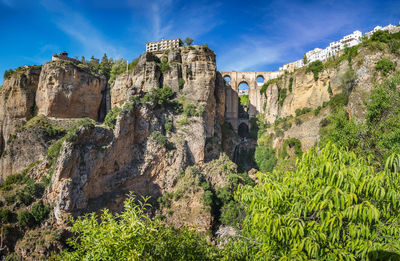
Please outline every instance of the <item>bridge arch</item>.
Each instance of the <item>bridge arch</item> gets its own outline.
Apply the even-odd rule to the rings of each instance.
[[[282,71],[270,72],[234,72],[220,72],[223,78],[227,77],[231,78],[229,84],[226,84],[225,91],[226,107],[225,116],[225,120],[230,123],[233,127],[235,131],[238,131],[239,126],[244,119],[240,119],[239,114],[240,105],[239,102],[239,94],[240,90],[239,85],[245,82],[248,86],[249,101],[249,105],[248,112],[249,116],[246,120],[253,117],[260,112],[264,111],[263,105],[265,101],[265,97],[259,93],[265,81],[279,77],[283,73]]]

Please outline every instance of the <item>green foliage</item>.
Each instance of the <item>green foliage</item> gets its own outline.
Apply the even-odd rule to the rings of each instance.
[[[381,72],[384,76],[388,75],[390,72],[394,71],[396,67],[395,63],[388,59],[384,58],[382,58],[382,59],[378,61],[375,67],[376,70]]]
[[[11,220],[12,216],[12,212],[10,210],[6,209],[0,209],[0,221],[3,223],[9,223]]]
[[[275,150],[271,147],[264,146],[258,145],[255,150],[255,154],[254,155],[256,164],[257,164],[259,170],[263,172],[271,172],[275,166],[277,162],[277,159],[275,155]]]
[[[131,63],[128,64],[128,68],[129,72],[133,71],[137,65],[139,61],[138,59],[134,59]]]
[[[187,36],[184,40],[184,44],[185,42],[187,46],[190,46],[193,42],[194,40],[188,37]]]
[[[309,64],[306,70],[306,73],[311,72],[313,72],[315,82],[316,80],[317,82],[319,75],[319,73],[323,71],[324,67],[322,61],[321,63],[320,59]]]
[[[112,129],[114,128],[116,123],[117,117],[121,114],[122,110],[122,109],[118,107],[114,107],[108,112],[104,120],[104,125]]]
[[[319,106],[314,110],[314,115],[317,116],[322,108],[323,107]]]
[[[341,82],[342,84],[341,86],[344,92],[348,94],[351,92],[355,84],[356,79],[356,75],[353,69],[348,69],[341,78]]]
[[[166,106],[172,98],[174,94],[173,90],[169,87],[166,85],[164,85],[163,88],[156,88],[152,89],[151,93],[147,93],[144,98],[145,101],[148,101],[154,105],[158,105],[162,107]]]
[[[333,92],[331,86],[331,82],[329,82],[328,88],[328,92],[331,97],[333,94]]]
[[[23,227],[28,227],[32,225],[33,225],[34,220],[31,214],[28,210],[22,210],[18,213],[17,218],[17,222],[18,226]]]
[[[311,149],[297,162],[295,170],[286,172],[278,171],[271,173],[258,173],[259,183],[253,187],[245,186],[239,189],[237,196],[244,206],[247,214],[243,224],[243,238],[232,242],[234,249],[245,249],[246,257],[261,260],[271,258],[285,260],[362,260],[375,251],[387,251],[400,254],[400,200],[400,193],[398,189],[400,182],[400,175],[389,170],[377,173],[367,160],[359,157],[354,153],[339,149],[330,143],[319,151],[316,147]]]
[[[110,71],[110,77],[109,82],[112,83],[115,81],[116,77],[125,72],[126,72],[127,66],[127,61],[122,58],[120,58],[114,61]]]
[[[48,218],[50,211],[50,207],[48,204],[44,205],[42,200],[41,200],[37,203],[33,204],[31,212],[32,218],[35,220],[36,224],[40,224],[41,223]]]
[[[184,87],[185,82],[183,78],[179,78],[178,82],[179,90],[182,90]]]
[[[348,95],[346,92],[342,92],[340,93],[335,95],[331,97],[330,101],[329,102],[330,107],[335,110],[344,106],[347,105],[348,101]]]
[[[5,80],[11,77],[14,72],[14,70],[12,69],[8,69],[10,70],[6,70],[4,73],[4,80]]]
[[[291,93],[292,91],[293,81],[293,77],[290,77],[289,82],[289,84],[288,88]]]
[[[273,84],[275,84],[280,80],[277,78],[273,79],[271,79],[267,81],[267,82],[263,84],[260,90],[260,94],[265,95],[266,95],[266,92],[269,86]]]
[[[32,118],[20,129],[17,131],[19,132],[23,130],[31,128],[38,129],[45,131],[48,137],[52,138],[65,134],[66,130],[63,128],[50,121],[49,119],[42,115],[40,115]]]
[[[164,121],[164,128],[166,132],[171,132],[173,128],[173,122],[167,118],[165,116]]]
[[[193,104],[189,103],[185,103],[183,106],[183,114],[187,117],[191,117],[196,115],[196,106]]]
[[[300,140],[299,140],[295,138],[288,138],[290,139],[286,139],[284,143],[282,148],[282,152],[280,156],[280,157],[285,158],[287,155],[287,148],[294,148],[294,152],[297,157],[301,157],[303,153],[301,149],[301,144]]]
[[[302,124],[302,120],[300,118],[296,117],[294,121],[295,121],[296,126],[298,126]]]
[[[304,54],[303,59],[303,63],[305,66],[308,62],[308,60],[306,54]]]
[[[81,118],[83,119],[79,120],[77,124],[76,124],[68,130],[65,136],[54,143],[48,150],[46,155],[48,159],[52,166],[51,171],[54,170],[54,166],[57,159],[60,153],[62,146],[65,141],[70,141],[75,140],[77,136],[76,135],[78,131],[82,128],[93,128],[95,125],[95,121],[89,118]]]
[[[282,89],[278,88],[279,96],[279,103],[282,108],[283,104],[283,103],[285,99],[287,96],[287,89],[285,88]]]
[[[105,208],[99,218],[95,213],[80,218],[75,221],[71,230],[75,236],[67,241],[70,249],[65,250],[58,256],[57,260],[213,260],[217,259],[216,248],[206,241],[207,240],[195,231],[185,228],[177,230],[164,224],[159,220],[152,220],[145,215],[148,204],[142,203],[137,204],[134,196],[130,196],[125,202],[125,208],[123,212],[119,214],[113,215]]]
[[[205,190],[203,195],[202,198],[203,202],[205,206],[212,206],[213,202],[213,195],[212,191],[208,190]]]
[[[240,100],[240,104],[243,106],[244,106],[248,107],[249,105],[249,95],[241,95],[239,96]]]
[[[354,149],[359,146],[360,138],[360,129],[354,121],[349,119],[348,113],[342,108],[338,108],[336,113],[329,115],[327,118],[329,125],[322,129],[321,130],[322,137],[321,138],[321,142],[322,146],[326,144],[330,141],[336,144],[341,147],[345,147],[350,149]]]
[[[168,141],[167,137],[160,132],[158,131],[153,131],[149,137],[149,138],[156,142],[157,144],[163,147],[166,147],[168,142]]]
[[[295,112],[296,116],[299,116],[307,113],[312,111],[312,109],[307,107],[300,109],[296,109]]]
[[[400,153],[400,95],[399,91],[400,81],[400,74],[396,74],[374,88],[371,92],[369,99],[366,103],[367,112],[365,117],[367,122],[359,124],[350,119],[348,114],[343,108],[339,107],[334,114],[328,117],[326,125],[321,131],[321,140],[324,144],[330,141],[353,150],[359,154],[365,156],[370,155],[379,162],[383,161],[389,157],[392,153]]]
[[[160,68],[162,73],[165,73],[170,69],[169,64],[167,60],[163,60],[161,63]]]

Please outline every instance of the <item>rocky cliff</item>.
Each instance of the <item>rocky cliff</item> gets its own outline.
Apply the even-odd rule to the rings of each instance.
[[[1,141],[0,176],[2,180],[8,175],[20,172],[33,162],[44,159],[47,151],[51,144],[58,136],[45,132],[42,125],[31,124],[28,128],[24,128],[25,123],[36,115],[41,115],[61,119],[72,118],[89,117],[97,120],[99,113],[102,97],[106,82],[104,77],[94,73],[74,59],[51,61],[42,66],[26,66],[18,68],[13,74],[6,79],[0,92],[0,108]]]
[[[286,73],[278,79],[271,81],[263,97],[264,109],[263,115],[266,121],[272,124],[279,119],[284,122],[277,125],[277,128],[269,128],[268,135],[273,133],[272,145],[279,149],[287,138],[295,138],[300,140],[303,152],[307,150],[312,146],[318,143],[320,137],[319,134],[321,121],[329,114],[330,110],[326,107],[334,95],[349,91],[347,107],[350,117],[355,117],[358,121],[363,121],[365,110],[364,102],[367,98],[373,86],[381,81],[381,77],[376,71],[375,66],[380,59],[386,58],[398,64],[400,60],[398,56],[385,50],[376,51],[362,46],[356,48],[356,52],[351,59],[342,59],[347,56],[343,52],[339,53],[337,57],[325,61],[316,80],[312,71],[307,71],[307,66],[297,70],[292,73]],[[285,129],[281,132],[284,124],[286,124]],[[283,92],[288,95],[282,95]]]
[[[216,72],[215,54],[207,48],[197,46],[193,47],[185,47],[158,54],[146,53],[141,56],[137,65],[133,71],[119,75],[111,88],[111,99],[113,108],[123,107],[116,118],[115,127],[110,129],[101,124],[77,130],[75,139],[64,142],[59,156],[55,164],[51,185],[47,198],[55,203],[55,215],[59,223],[63,221],[63,217],[72,214],[77,215],[106,206],[116,210],[122,207],[122,199],[129,190],[143,196],[151,196],[153,200],[176,190],[176,186],[188,166],[202,164],[219,157],[221,151],[212,147],[220,147],[221,137],[220,126],[223,122],[224,108],[224,83],[221,76]],[[177,226],[188,225],[196,226],[204,230],[211,229],[212,217],[209,211],[202,211],[202,196],[205,190],[199,190],[190,196],[199,207],[185,208],[184,214],[188,217],[177,220],[171,217],[169,220]],[[174,92],[172,99],[163,105],[146,100],[147,96],[162,88],[170,87]],[[196,223],[197,219],[205,219],[204,222]],[[205,178],[209,173],[204,173]]]

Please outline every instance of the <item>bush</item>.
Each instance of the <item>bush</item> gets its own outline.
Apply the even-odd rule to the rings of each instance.
[[[28,195],[31,195],[37,198],[43,197],[42,196],[45,190],[45,185],[41,183],[29,183],[24,189],[24,191],[26,191]]]
[[[171,122],[168,118],[164,118],[164,128],[166,132],[171,132],[173,128],[173,125],[172,120]]]
[[[323,71],[324,67],[322,62],[319,60],[318,60],[311,63],[310,63],[306,70],[306,73],[311,72],[313,72],[315,82],[317,79],[318,81],[319,73]]]
[[[388,75],[389,73],[395,70],[396,66],[391,60],[384,58],[380,60],[379,60],[376,65],[375,68],[376,70],[381,72],[384,76]]]
[[[295,119],[295,123],[297,127],[298,126],[302,124],[302,120],[301,119],[296,117]]]
[[[3,223],[7,223],[11,222],[12,214],[12,212],[10,210],[6,209],[0,209],[0,221]]]
[[[314,110],[314,115],[317,116],[322,108],[323,107],[319,106]]]
[[[31,214],[28,210],[22,210],[18,213],[17,218],[17,222],[18,226],[23,227],[28,227],[32,225],[34,220]]]
[[[312,109],[307,107],[300,109],[296,109],[295,112],[296,116],[299,116],[307,113],[312,111]]]
[[[184,40],[184,43],[188,44],[186,45],[189,46],[193,43],[194,40],[188,37],[187,36]]]
[[[150,135],[150,139],[151,139],[157,143],[159,145],[163,147],[167,147],[166,146],[168,142],[167,137],[160,132],[159,131],[155,131]]]
[[[162,73],[165,73],[170,69],[169,64],[167,60],[163,60],[161,63],[160,68]]]
[[[203,195],[202,197],[204,205],[208,206],[212,206],[213,202],[213,195],[212,191],[208,190],[205,190]]]
[[[73,238],[67,241],[69,248],[66,248],[58,257],[59,260],[160,260],[214,260],[218,258],[217,252],[217,248],[209,243],[206,239],[197,232],[188,228],[176,229],[169,227],[164,223],[159,220],[153,220],[146,216],[147,208],[147,204],[137,204],[138,201],[131,195],[125,202],[125,208],[123,212],[113,215],[107,209],[103,211],[100,218],[94,213],[80,218],[75,221],[71,230],[74,236]]]
[[[5,71],[3,77],[4,75],[4,80],[5,80],[11,77],[12,75],[15,71],[11,69]]]
[[[50,206],[46,204],[45,206],[43,203],[44,202],[40,200],[38,203],[33,204],[31,212],[32,217],[38,225],[39,224],[41,223],[48,218],[50,211]]]
[[[249,95],[240,95],[240,97],[239,95],[240,103],[243,107],[244,106],[248,107],[249,105]]]
[[[196,115],[196,106],[192,104],[188,103],[185,103],[183,106],[183,114],[187,117],[191,117]]]
[[[348,101],[348,94],[344,92],[337,94],[331,97],[330,101],[329,102],[329,106],[330,104],[331,108],[335,110],[344,106],[347,105]]]
[[[287,147],[292,148],[294,148],[294,152],[296,156],[301,157],[303,153],[301,148],[301,144],[300,140],[299,140],[295,138],[288,138],[290,139],[286,139],[283,145],[282,156],[282,158],[285,158],[287,154]]]
[[[112,129],[115,127],[117,117],[121,114],[122,110],[122,109],[118,107],[114,107],[108,112],[104,120],[104,125]]]
[[[279,93],[279,103],[282,108],[283,104],[283,103],[285,99],[287,96],[287,89],[285,88],[281,89],[278,89]]]
[[[258,146],[257,146],[255,150],[254,158],[259,170],[263,172],[271,172],[274,168],[277,162],[277,159],[275,155],[275,151],[272,147]]]
[[[20,191],[16,194],[17,200],[18,202],[26,206],[29,206],[33,201],[34,200],[32,196],[23,190],[24,191]]]
[[[333,92],[331,86],[331,82],[329,82],[328,89],[328,91],[329,95],[333,95]]]
[[[169,87],[166,85],[164,85],[163,88],[156,88],[152,89],[151,93],[147,93],[144,97],[143,99],[145,102],[149,102],[153,104],[154,105],[158,105],[162,107],[166,106],[172,98],[174,94],[173,90]]]
[[[179,78],[178,82],[179,90],[182,90],[184,87],[185,82],[183,78]]]
[[[293,77],[290,77],[289,82],[289,84],[288,88],[291,93],[292,91],[293,81]]]
[[[244,186],[239,189],[237,196],[239,201],[245,206],[246,216],[243,225],[243,238],[233,242],[236,249],[244,249],[255,252],[248,254],[248,258],[256,256],[261,260],[274,256],[283,260],[341,260],[367,260],[367,256],[376,250],[400,253],[400,201],[392,200],[400,197],[398,186],[400,179],[399,173],[393,172],[388,168],[381,172],[377,172],[370,162],[359,157],[355,153],[339,149],[332,144],[328,144],[320,150],[312,148],[299,160],[294,171],[275,171],[271,173],[258,173],[259,183],[254,186]]]

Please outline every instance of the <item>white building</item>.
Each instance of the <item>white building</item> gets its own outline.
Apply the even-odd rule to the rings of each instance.
[[[249,89],[240,89],[239,88],[238,93],[239,96],[244,95],[248,95],[249,93]]]
[[[338,52],[346,47],[350,47],[358,45],[361,41],[362,35],[361,31],[356,30],[351,34],[345,36],[341,39],[330,43],[329,46],[324,49],[316,48],[306,53],[307,63],[309,63],[318,60],[324,60],[337,54]],[[391,33],[395,33],[400,32],[400,26],[395,26],[391,24],[384,27],[377,26],[371,31],[365,34],[368,38],[374,33],[378,31],[388,31]],[[288,71],[293,71],[294,69],[303,67],[304,65],[302,58],[300,60],[293,62],[285,64],[278,69],[281,71],[283,70]]]
[[[178,38],[174,39],[164,40],[159,41],[151,42],[146,43],[146,52],[153,52],[166,50],[170,49],[177,48],[183,45],[183,42]]]

